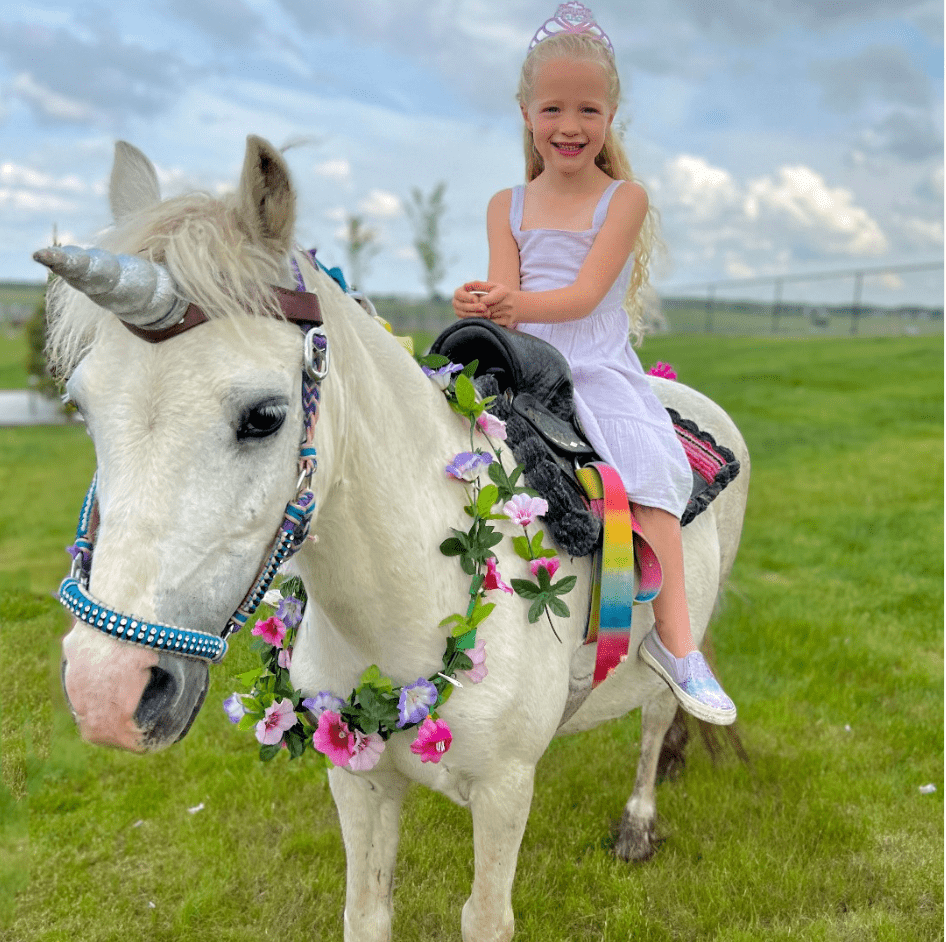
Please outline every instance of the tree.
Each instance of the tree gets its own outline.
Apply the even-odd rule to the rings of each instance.
[[[349,287],[363,289],[363,280],[367,273],[371,260],[380,252],[380,248],[377,244],[377,232],[365,226],[363,218],[357,216],[348,216],[347,221],[346,237],[343,241],[346,249],[349,268],[348,275]]]
[[[441,221],[446,208],[444,197],[447,184],[444,180],[435,185],[427,198],[417,186],[411,190],[411,199],[405,206],[415,233],[414,247],[418,254],[423,268],[423,280],[431,300],[440,300],[438,286],[446,274],[441,243]]]
[[[49,371],[44,351],[47,328],[45,294],[35,308],[25,327],[28,348],[26,368],[31,387],[42,395],[49,398],[58,398],[61,392],[60,385]]]

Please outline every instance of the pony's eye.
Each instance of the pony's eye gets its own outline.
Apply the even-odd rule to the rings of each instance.
[[[245,410],[241,416],[237,430],[237,440],[266,438],[278,432],[285,420],[288,411],[285,403],[271,400],[259,403]]]

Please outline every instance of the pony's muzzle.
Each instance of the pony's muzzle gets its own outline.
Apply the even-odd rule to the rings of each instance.
[[[75,625],[72,632],[64,639],[61,677],[67,703],[83,739],[93,744],[108,745],[139,753],[157,751],[179,741],[189,730],[205,698],[209,681],[208,668],[203,662],[132,646],[100,635],[91,638],[85,626]]]

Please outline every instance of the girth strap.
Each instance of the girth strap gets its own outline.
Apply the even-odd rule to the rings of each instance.
[[[597,643],[593,688],[601,683],[628,654],[633,602],[650,602],[659,592],[662,579],[659,561],[643,537],[639,526],[631,513],[623,482],[616,470],[603,462],[594,462],[576,471],[576,475],[603,521],[603,545],[595,560],[589,623],[585,643]],[[637,559],[638,587],[635,595],[635,541],[638,549]]]

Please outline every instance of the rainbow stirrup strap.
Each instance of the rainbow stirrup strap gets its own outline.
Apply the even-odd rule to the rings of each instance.
[[[659,591],[662,578],[658,558],[643,538],[639,526],[632,516],[622,479],[614,468],[601,462],[595,462],[575,471],[590,501],[600,502],[603,522],[603,545],[600,553],[596,555],[589,622],[585,643],[597,643],[593,688],[601,683],[628,654],[633,601],[650,602]],[[638,548],[638,586],[635,594],[635,540]]]

